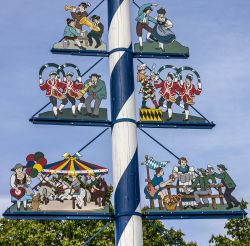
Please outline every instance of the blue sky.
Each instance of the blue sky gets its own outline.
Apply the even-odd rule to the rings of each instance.
[[[166,1],[158,0],[159,5],[167,8],[167,15],[174,23],[174,30],[178,41],[190,48],[190,58],[186,60],[144,60],[150,65],[155,63],[159,66],[166,64],[178,66],[190,66],[198,70],[201,76],[204,90],[201,96],[197,97],[195,106],[210,120],[216,122],[216,127],[212,130],[191,130],[153,129],[148,131],[178,155],[187,157],[190,163],[196,167],[204,167],[209,163],[214,165],[224,163],[237,184],[235,196],[250,201],[249,188],[247,182],[250,173],[248,169],[249,161],[250,133],[249,86],[250,47],[249,18],[250,4],[248,0],[202,0],[172,0]],[[10,169],[16,162],[24,162],[26,155],[40,150],[44,152],[49,162],[57,161],[66,151],[73,153],[81,147],[103,129],[99,128],[73,127],[63,126],[47,126],[33,125],[28,122],[29,117],[48,101],[38,86],[38,69],[44,64],[51,61],[60,64],[68,62],[78,65],[83,72],[88,68],[89,64],[95,62],[97,58],[88,58],[72,56],[52,55],[50,49],[53,43],[61,39],[68,13],[64,12],[63,8],[65,4],[77,4],[77,1],[46,0],[40,1],[25,0],[21,1],[14,0],[10,1],[1,1],[0,18],[1,22],[0,31],[1,35],[0,48],[1,55],[0,64],[2,91],[0,99],[1,103],[1,119],[0,123],[1,151],[0,200],[1,198],[0,213],[10,205],[9,186]],[[167,221],[166,226],[183,229],[187,240],[195,240],[201,245],[207,245],[211,234],[225,233],[223,228],[225,220],[188,220],[184,221]],[[109,130],[99,140],[82,152],[83,159],[111,168],[111,134]],[[165,172],[169,174],[176,163],[175,159],[140,132],[138,132],[139,150],[139,160],[143,162],[143,155],[148,154],[160,160],[171,160],[171,164]],[[96,70],[101,72],[109,90],[107,59],[98,65]],[[101,16],[106,27],[107,9],[105,4],[94,13]],[[133,33],[133,40],[136,41],[135,28],[136,9],[133,5],[131,22]],[[145,184],[143,174],[141,180],[141,191]],[[109,99],[102,104],[109,108]],[[141,99],[138,95],[137,106],[139,107]],[[107,29],[103,40],[107,41]],[[99,2],[93,0],[93,5]],[[138,5],[144,1],[137,1]],[[112,175],[108,178],[110,182]]]

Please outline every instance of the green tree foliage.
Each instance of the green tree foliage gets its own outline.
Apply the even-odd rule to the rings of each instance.
[[[216,246],[249,246],[250,244],[250,220],[247,216],[243,219],[234,219],[228,220],[224,227],[227,231],[227,235],[216,235],[218,236],[212,235],[212,236],[209,242],[214,244]],[[243,201],[241,203],[241,208],[246,210],[247,206],[247,202]]]
[[[0,246],[6,246],[12,245],[15,246],[43,246],[47,245],[54,246],[52,245],[61,246],[80,246],[91,237],[107,223],[104,221],[33,221],[17,221],[2,219],[0,221]],[[144,221],[143,227],[144,235],[144,246],[160,246],[173,245],[172,241],[162,235],[152,224],[153,223],[163,232],[168,234],[172,239],[177,241],[180,246],[195,246],[195,243],[186,243],[183,239],[184,234],[180,231],[175,231],[174,229],[166,230],[160,221]],[[109,227],[108,227],[94,239],[90,243],[89,245],[96,246],[114,246],[114,225],[112,222]]]

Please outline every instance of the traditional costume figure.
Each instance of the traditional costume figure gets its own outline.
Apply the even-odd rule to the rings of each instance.
[[[87,111],[86,115],[90,116],[91,117],[98,117],[99,115],[99,111],[100,105],[102,100],[107,98],[106,86],[104,81],[100,79],[101,77],[101,75],[95,73],[90,75],[89,79],[85,81],[82,92],[83,94],[87,92],[88,95],[85,101],[85,103]],[[92,113],[91,104],[93,100],[94,102],[94,110]]]
[[[163,168],[159,167],[157,168],[156,168],[154,177],[152,179],[149,184],[145,187],[144,192],[149,199],[157,199],[158,197],[159,203],[159,208],[163,210],[163,206],[162,202],[164,198],[164,197],[168,195],[167,190],[164,186],[168,185],[174,181],[171,179],[164,181],[163,177],[164,173],[164,172]],[[153,189],[151,188],[152,186],[153,188]]]
[[[77,177],[75,176],[73,176],[71,187],[71,195],[76,198],[76,207],[77,205],[78,209],[82,209],[82,206],[84,202],[84,197],[86,196],[86,192],[82,187],[81,189],[81,184]]]
[[[154,85],[156,89],[160,89],[160,93],[161,97],[159,100],[159,106],[162,107],[165,100],[167,102],[168,120],[171,120],[173,112],[172,111],[172,106],[176,101],[176,96],[178,92],[180,89],[180,85],[176,82],[172,81],[174,80],[174,74],[172,73],[168,73],[166,80],[159,83],[157,80],[155,81]]]
[[[89,45],[92,46],[93,44],[93,38],[96,42],[95,48],[99,48],[97,47],[101,46],[101,39],[104,31],[104,27],[102,23],[100,21],[100,16],[94,15],[91,18],[91,19],[94,24],[94,26],[98,27],[99,31],[94,30],[91,26],[90,29],[92,30],[88,33],[87,38],[88,36]]]
[[[217,165],[219,173],[214,172],[214,177],[221,179],[221,183],[225,186],[224,197],[228,205],[227,209],[230,209],[234,207],[238,207],[240,204],[240,203],[231,193],[235,190],[236,186],[235,182],[233,180],[227,172],[227,168],[222,164],[218,165]]]
[[[200,95],[200,94],[202,90],[201,82],[199,80],[198,82],[198,86],[197,90],[192,82],[193,80],[193,76],[192,74],[188,74],[186,77],[185,82],[180,85],[180,91],[179,96],[176,100],[176,104],[180,105],[182,99],[184,103],[185,116],[184,121],[188,121],[189,119],[189,106],[194,104],[194,101],[195,95]]]
[[[83,105],[85,101],[85,99],[81,91],[83,87],[83,83],[81,81],[81,77],[78,77],[76,82],[72,80],[73,75],[74,74],[70,72],[68,73],[67,73],[65,78],[64,79],[65,85],[66,83],[65,89],[66,87],[66,95],[67,99],[71,102],[72,106],[72,113],[75,118],[76,116],[76,100],[79,100],[80,102],[77,107],[77,110],[79,114],[81,114],[81,110]]]
[[[143,48],[142,30],[144,29],[148,32],[147,35],[147,40],[151,42],[152,42],[150,39],[152,35],[150,34],[154,31],[153,30],[149,25],[149,22],[151,22],[155,24],[157,23],[156,19],[155,19],[149,15],[153,11],[152,7],[155,6],[157,6],[157,4],[153,4],[149,3],[150,4],[145,4],[140,7],[138,13],[138,15],[136,19],[137,22],[136,31],[139,41],[139,48],[142,52]]]
[[[21,203],[23,203],[24,210],[27,210],[27,202],[28,200],[32,200],[32,197],[33,193],[31,187],[30,189],[31,179],[27,174],[23,173],[23,169],[26,167],[19,163],[14,166],[14,167],[10,170],[14,172],[11,176],[10,180],[11,190],[10,189],[11,196],[11,200],[13,203],[17,203],[17,210],[20,211]]]
[[[173,23],[165,17],[166,11],[165,9],[161,8],[157,11],[158,14],[156,18],[157,22],[153,29],[152,35],[157,41],[158,39],[159,48],[157,48],[164,52],[165,52],[164,48],[164,44],[167,44],[173,42],[176,38],[175,34],[171,31],[172,26],[173,28]]]
[[[177,188],[177,194],[188,195],[192,195],[194,194],[193,189],[189,188],[192,184],[195,177],[194,168],[190,166],[187,164],[187,160],[185,157],[181,157],[178,162],[179,164],[179,166],[174,167],[173,171],[172,172],[174,176],[177,180],[177,186],[182,186],[184,187]],[[195,208],[195,200],[192,198],[182,198],[184,209],[186,209],[190,206],[193,208]]]
[[[196,208],[200,209],[200,208],[209,206],[209,202],[208,198],[202,198],[203,204],[201,202],[200,196],[203,195],[211,195],[212,192],[209,180],[212,180],[212,183],[215,184],[216,182],[215,177],[212,175],[207,174],[206,170],[201,168],[197,170],[199,174],[199,176],[195,178],[195,179],[192,185],[191,186],[192,189],[199,189],[195,191],[194,190],[194,195],[197,206]]]
[[[75,25],[76,27],[81,33],[82,29],[83,24],[81,24],[82,17],[83,18],[88,16],[88,12],[87,14],[86,10],[90,5],[91,7],[90,3],[87,3],[83,2],[78,5],[78,10],[79,10],[78,12],[76,8],[72,8],[72,10],[71,15],[74,20],[76,20],[76,25]]]
[[[52,72],[50,73],[50,77],[44,84],[42,79],[39,80],[40,85],[40,89],[43,91],[46,90],[46,96],[50,98],[49,99],[53,107],[53,112],[55,117],[59,116],[58,115],[58,110],[61,114],[62,112],[63,107],[64,108],[68,101],[63,93],[65,90],[65,83],[63,83],[58,79],[56,78],[57,74],[57,72]],[[57,110],[57,100],[62,100],[62,102],[58,109]]]
[[[105,195],[108,187],[106,182],[102,176],[100,175],[94,176],[96,175],[92,175],[91,178],[91,182],[90,184],[92,188],[91,189],[91,193],[95,203],[95,205],[104,206],[105,206]],[[98,200],[99,198],[99,202]]]
[[[142,64],[138,66],[137,81],[141,83],[141,86],[140,93],[144,94],[143,95],[142,104],[141,108],[149,108],[145,105],[150,98],[156,108],[159,108],[158,102],[157,102],[155,94],[155,88],[153,84],[152,85],[153,78],[154,77],[150,78],[146,74],[146,64]]]
[[[82,46],[81,41],[80,43],[81,31],[80,33],[78,29],[76,29],[76,21],[68,18],[67,21],[67,26],[65,27],[64,34],[64,40],[67,44],[67,48],[69,45],[70,40],[74,41],[74,45],[78,47],[83,50],[86,50],[86,48]]]

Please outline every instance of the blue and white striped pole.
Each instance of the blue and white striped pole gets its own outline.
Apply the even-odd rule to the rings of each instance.
[[[132,46],[130,24],[130,0],[108,0],[109,30],[109,43],[110,55],[109,59],[110,69],[111,102],[113,127],[112,132],[112,151],[113,173],[114,196],[115,208],[115,245],[124,246],[143,246],[142,223],[140,204],[139,171],[138,166],[137,134],[136,117],[134,83]]]

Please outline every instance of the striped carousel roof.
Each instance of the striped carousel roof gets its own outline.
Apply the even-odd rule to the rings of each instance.
[[[71,157],[65,159],[54,163],[48,164],[44,167],[42,172],[45,173],[55,174],[59,173],[66,174],[103,174],[108,173],[108,169],[91,163],[81,160],[75,157],[71,156]]]

